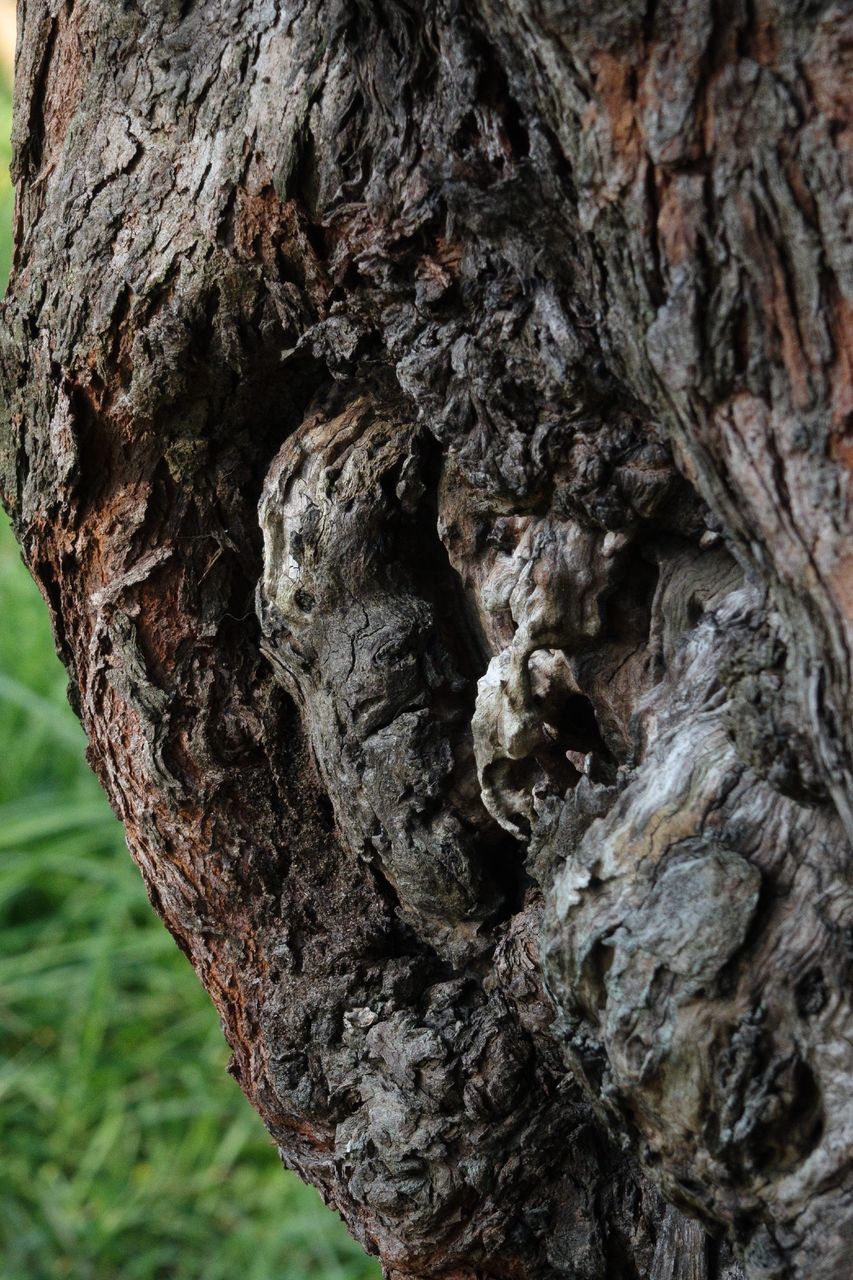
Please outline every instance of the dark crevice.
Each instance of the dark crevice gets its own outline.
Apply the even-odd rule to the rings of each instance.
[[[504,923],[523,909],[529,891],[536,885],[525,869],[525,847],[521,841],[495,824],[491,829],[480,834],[478,848],[483,867],[487,870],[490,882],[497,888],[499,904],[489,921],[494,925]]]
[[[590,699],[582,694],[569,693],[558,703],[541,707],[543,719],[557,731],[561,748],[583,754],[594,752],[607,761],[613,760],[601,734],[594,707]]]

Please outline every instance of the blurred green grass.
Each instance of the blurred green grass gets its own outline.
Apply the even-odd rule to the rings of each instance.
[[[121,831],[83,757],[84,737],[65,699],[65,676],[54,654],[46,608],[22,564],[5,518],[0,513],[0,1280],[336,1280],[373,1280],[379,1273],[316,1194],[282,1169],[262,1124],[225,1071],[228,1053],[214,1012],[183,957],[150,909],[139,875],[127,854]],[[9,261],[12,195],[8,180],[9,94],[0,98],[0,279],[6,281]]]

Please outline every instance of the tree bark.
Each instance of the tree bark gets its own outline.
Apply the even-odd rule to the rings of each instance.
[[[291,1166],[320,1189],[395,1280],[721,1280],[843,1277],[853,1250],[853,1021],[851,628],[849,156],[849,10],[809,0],[471,0],[20,0],[15,119],[15,261],[0,334],[2,489],[27,561],[47,600],[91,753],[157,909],[210,992],[233,1050],[232,1070]]]

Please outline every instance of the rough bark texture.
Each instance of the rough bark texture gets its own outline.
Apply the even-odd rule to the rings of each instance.
[[[853,981],[850,457],[850,114],[844,63],[853,35],[843,7],[806,0],[411,0],[20,0],[16,114],[17,252],[0,341],[3,491],[29,565],[44,591],[92,753],[157,908],[214,999],[233,1050],[233,1071],[292,1167],[320,1188],[395,1279],[496,1280],[839,1280],[853,1252]]]

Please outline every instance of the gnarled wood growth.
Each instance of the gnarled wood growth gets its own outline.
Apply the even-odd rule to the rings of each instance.
[[[16,116],[17,254],[0,337],[3,495],[48,604],[92,753],[157,908],[214,998],[234,1053],[232,1070],[292,1166],[321,1189],[396,1279],[839,1278],[853,1248],[851,667],[849,298],[849,24],[840,6],[784,0],[724,3],[341,0],[21,0]]]

